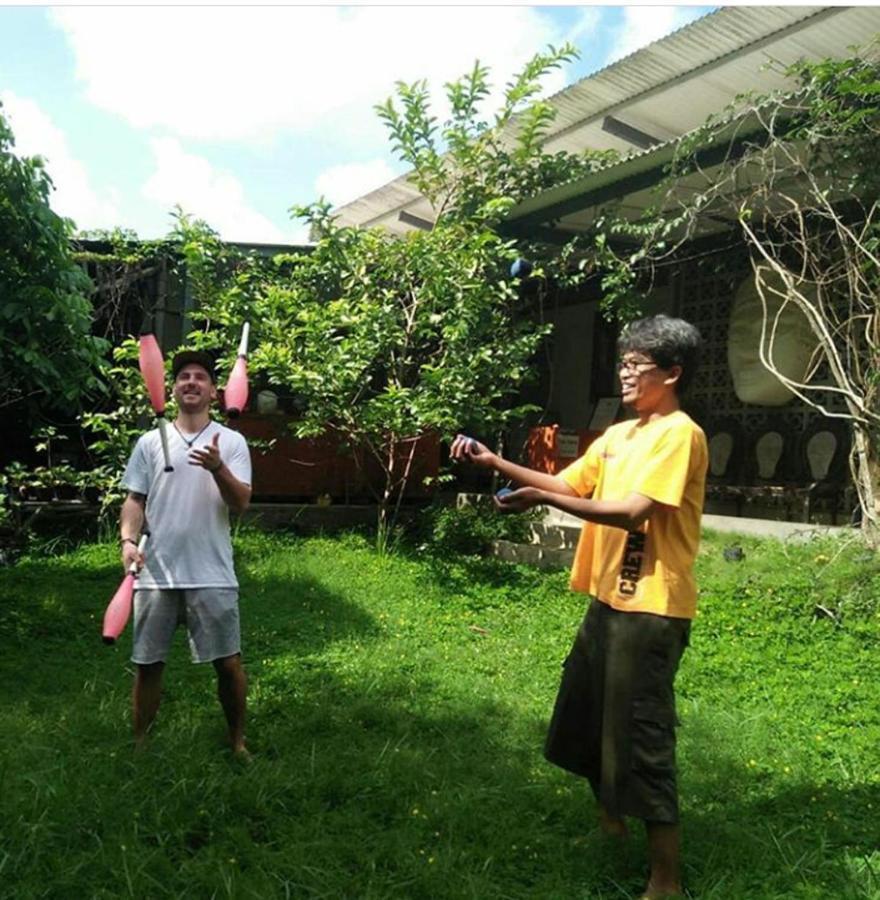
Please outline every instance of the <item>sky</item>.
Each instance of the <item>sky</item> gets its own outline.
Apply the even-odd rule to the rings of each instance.
[[[12,127],[18,156],[42,155],[55,186],[50,202],[55,212],[73,219],[79,230],[126,228],[149,240],[169,233],[175,206],[205,221],[226,240],[259,243],[299,243],[308,240],[303,222],[291,218],[290,207],[325,198],[337,207],[379,187],[408,170],[396,157],[374,106],[394,95],[394,82],[427,80],[442,121],[444,84],[466,73],[477,60],[488,66],[497,91],[535,52],[569,41],[578,48],[580,59],[547,77],[543,89],[548,96],[711,11],[709,6],[168,6],[0,6],[0,111]]]

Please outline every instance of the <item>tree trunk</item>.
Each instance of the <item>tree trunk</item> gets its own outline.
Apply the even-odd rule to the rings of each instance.
[[[378,502],[377,519],[377,549],[384,554],[390,546],[391,534],[396,516],[392,515],[392,501],[395,479],[397,438],[392,434],[389,438],[385,456],[383,490]]]
[[[853,423],[854,440],[852,465],[853,474],[861,510],[863,536],[867,544],[874,549],[880,548],[880,460],[877,455],[880,450],[877,440],[873,441],[871,431],[858,423]]]
[[[393,518],[393,525],[397,523],[399,519],[401,505],[404,498],[405,492],[408,484],[416,449],[419,442],[419,437],[410,439],[410,448],[407,457],[405,467],[398,486],[396,503],[395,504]]]

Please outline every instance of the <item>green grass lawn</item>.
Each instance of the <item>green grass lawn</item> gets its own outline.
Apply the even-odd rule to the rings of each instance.
[[[114,546],[92,545],[56,558],[30,557],[0,575],[0,897],[495,898],[625,898],[644,884],[644,840],[638,828],[627,845],[611,846],[595,831],[595,808],[583,782],[543,762],[541,749],[560,669],[583,608],[583,599],[566,591],[567,576],[475,558],[437,559],[425,554],[377,556],[360,537],[297,539],[243,531],[236,541],[251,708],[248,731],[255,762],[238,766],[228,754],[211,668],[191,666],[182,633],[166,671],[166,692],[148,752],[135,756],[129,739],[129,633],[112,649],[100,644],[100,616],[121,575]],[[707,535],[700,558],[701,607],[679,677],[679,746],[686,886],[699,898],[880,898],[880,613],[880,565],[855,542],[815,541],[801,546],[742,539],[745,558],[731,563],[722,556],[730,537]]]

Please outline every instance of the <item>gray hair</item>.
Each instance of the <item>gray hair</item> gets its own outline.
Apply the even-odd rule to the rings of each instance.
[[[678,394],[683,392],[691,381],[698,364],[702,343],[702,338],[697,328],[685,320],[661,314],[633,321],[625,326],[618,339],[617,348],[620,355],[629,352],[640,352],[646,354],[661,368],[680,366],[682,371],[676,386]]]

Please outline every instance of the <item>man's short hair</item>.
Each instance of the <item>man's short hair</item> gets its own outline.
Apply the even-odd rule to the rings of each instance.
[[[187,366],[193,364],[200,366],[206,371],[213,384],[216,383],[214,371],[214,361],[212,356],[206,351],[193,350],[187,350],[179,353],[174,356],[172,363],[172,376],[175,381],[181,370]]]
[[[682,372],[676,386],[678,394],[683,392],[691,381],[698,364],[702,343],[702,338],[697,328],[685,320],[661,314],[637,320],[626,325],[618,339],[617,348],[620,355],[630,352],[640,352],[646,354],[662,369],[680,365]]]

